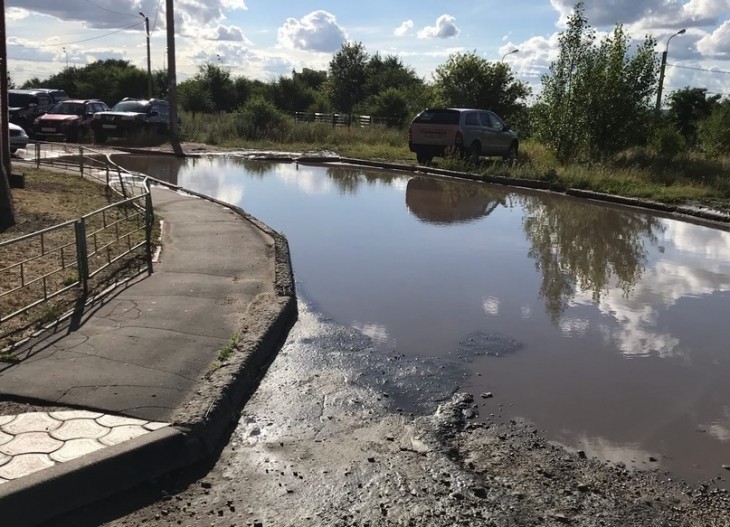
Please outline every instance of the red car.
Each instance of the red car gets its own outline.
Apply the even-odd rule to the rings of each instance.
[[[33,123],[34,137],[40,140],[58,139],[70,142],[91,141],[91,125],[94,113],[109,110],[108,106],[100,100],[89,100],[67,99],[56,105],[46,113],[38,117]]]

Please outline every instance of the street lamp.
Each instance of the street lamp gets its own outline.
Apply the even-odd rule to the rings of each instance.
[[[518,53],[519,51],[519,49],[515,49],[511,51],[510,51],[502,56],[501,61],[502,62],[504,61],[505,57],[509,55],[514,53]]]
[[[149,18],[142,12],[139,12],[139,15],[144,18],[145,24],[146,35],[147,53],[147,65],[148,87],[148,99],[152,99],[152,82],[151,69],[150,46]]]
[[[64,46],[62,49],[65,54],[66,60],[66,68],[67,70],[69,66],[68,55],[67,49]]]
[[[661,105],[662,94],[663,84],[665,74],[665,70],[669,45],[669,43],[674,36],[685,34],[687,29],[682,29],[670,36],[667,42],[666,47],[662,55],[661,63],[659,80],[657,93],[656,106],[655,110],[657,114],[659,114]]]

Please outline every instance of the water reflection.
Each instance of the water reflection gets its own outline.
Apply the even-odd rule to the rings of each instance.
[[[529,256],[535,260],[535,265],[542,275],[539,294],[551,319],[557,324],[578,293],[588,292],[593,302],[598,304],[614,282],[624,295],[629,296],[644,270],[647,254],[646,244],[657,245],[656,233],[662,230],[660,219],[644,214],[632,214],[612,207],[598,207],[572,200],[538,200],[529,198],[521,200],[524,210],[523,227],[531,246]]]
[[[112,161],[118,164],[127,170],[134,172],[139,172],[169,183],[178,185],[178,177],[181,167],[190,161],[194,162],[194,158],[181,160],[174,156],[164,155],[146,155],[116,154],[111,156]]]
[[[423,222],[437,224],[445,224],[465,222],[488,216],[500,205],[505,205],[504,197],[498,197],[490,187],[459,181],[449,181],[441,179],[420,177],[414,177],[409,180],[406,189],[406,205],[413,214]]]
[[[399,376],[400,384],[419,390],[423,382],[423,364],[434,365],[427,377],[437,387],[453,389],[454,381],[473,393],[492,392],[505,411],[529,419],[548,436],[606,459],[644,462],[649,454],[661,460],[662,468],[696,479],[716,476],[730,440],[730,394],[727,314],[730,310],[730,233],[636,211],[478,183],[331,166],[325,167],[217,157],[184,162],[177,174],[181,185],[243,208],[288,237],[299,293],[307,296],[318,311],[397,357],[410,359],[410,366],[377,360],[372,374],[386,370]],[[459,375],[443,378],[441,367],[449,362],[473,373],[465,385]],[[336,339],[335,346],[351,346]]]

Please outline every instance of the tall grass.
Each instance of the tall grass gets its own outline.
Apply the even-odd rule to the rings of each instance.
[[[581,164],[561,164],[546,146],[533,140],[526,140],[521,143],[518,163],[510,165],[497,158],[483,158],[476,166],[456,157],[436,158],[433,164],[441,168],[487,175],[498,175],[518,178],[549,181],[557,188],[576,188],[669,202],[693,200],[716,200],[722,206],[730,202],[730,156],[715,157],[696,152],[673,152],[650,147],[632,148],[599,163]],[[375,160],[397,161],[415,164],[415,154],[409,151],[407,143],[407,129],[395,129],[377,125],[342,127],[324,123],[298,122],[287,116],[284,125],[278,126],[272,132],[249,139],[242,138],[236,120],[241,118],[239,113],[216,115],[199,115],[183,114],[183,139],[227,147],[290,150],[306,152],[317,151],[332,151],[344,156]]]

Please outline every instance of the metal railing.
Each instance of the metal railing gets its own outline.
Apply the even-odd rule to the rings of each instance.
[[[154,218],[151,197],[146,177],[123,170],[103,154],[80,147],[71,147],[75,152],[58,155],[61,146],[54,145],[48,148],[52,154],[36,144],[36,165],[48,164],[69,169],[75,166],[84,176],[101,180],[123,199],[76,219],[10,240],[0,242],[0,324],[28,312],[52,299],[65,294],[86,297],[94,282],[113,283],[121,268],[125,268],[126,275],[136,276],[145,271],[152,274],[152,252],[151,237]],[[73,157],[75,164],[68,157]]]
[[[388,126],[398,124],[394,119],[386,117],[382,117],[367,115],[332,113],[308,112],[294,112],[294,117],[295,121],[323,123],[329,124],[333,127],[349,127],[353,126],[362,127],[366,127],[372,125],[381,125]]]

